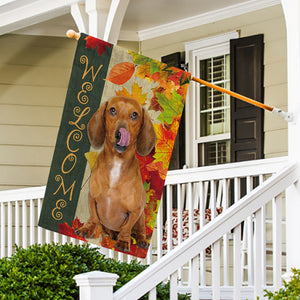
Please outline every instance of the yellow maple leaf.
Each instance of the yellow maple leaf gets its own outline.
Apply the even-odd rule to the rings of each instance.
[[[147,98],[147,92],[146,94],[142,94],[142,87],[140,87],[135,81],[132,86],[132,90],[131,95],[125,87],[118,91],[116,91],[116,95],[119,96],[123,96],[136,99],[142,105],[144,104]]]
[[[137,71],[135,75],[136,76],[141,78],[142,79],[147,78],[149,82],[150,80],[151,82],[150,75],[151,77],[150,67],[150,63],[146,63],[142,65],[140,65],[137,67]]]
[[[179,125],[179,120],[175,119],[171,125],[167,127],[166,127],[162,124],[153,124],[156,133],[157,139],[157,140],[155,148],[155,153],[153,157],[155,158],[154,163],[161,161],[163,165],[162,169],[167,169],[169,164],[170,159],[172,154],[174,144],[177,132]]]
[[[88,152],[84,154],[90,166],[91,171],[92,170],[94,166],[96,161],[99,154],[99,153],[93,151],[89,151],[91,152]]]
[[[138,87],[140,86],[135,82],[132,87],[132,97],[140,102],[140,103],[142,106],[145,102],[147,98],[147,94],[142,94],[142,87]]]

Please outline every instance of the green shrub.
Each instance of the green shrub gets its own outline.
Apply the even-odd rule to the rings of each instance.
[[[293,275],[291,279],[288,283],[284,280],[284,287],[274,293],[266,290],[266,294],[263,296],[267,296],[269,300],[279,300],[283,299],[292,300],[300,300],[300,269],[292,269]]]
[[[79,291],[73,277],[78,274],[96,270],[118,274],[119,278],[115,287],[115,291],[148,267],[134,261],[128,264],[119,262],[112,259],[106,259],[104,255],[100,254],[97,248],[91,248],[87,243],[81,246],[69,244],[60,245],[54,244],[34,245],[26,249],[16,247],[16,253],[10,257],[0,259],[0,300],[28,299],[33,300],[37,299],[42,300],[46,300],[50,299],[59,300],[69,299],[71,300],[78,299]],[[157,299],[169,299],[168,285],[160,284],[157,290],[158,292]],[[189,299],[188,295],[179,295],[179,299]],[[142,299],[148,299],[145,295]]]

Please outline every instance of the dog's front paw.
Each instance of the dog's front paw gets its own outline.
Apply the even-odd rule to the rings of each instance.
[[[139,240],[141,241],[137,241],[137,246],[143,249],[148,249],[149,245],[149,243],[145,240]]]
[[[125,241],[120,241],[120,240],[116,243],[115,247],[119,250],[125,252],[129,252],[130,250],[130,243],[129,243]]]
[[[79,228],[75,229],[75,233],[85,238],[93,238],[95,236],[97,227],[97,224],[93,223],[88,223],[83,226]]]

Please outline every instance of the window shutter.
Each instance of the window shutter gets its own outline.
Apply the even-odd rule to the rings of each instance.
[[[230,42],[230,64],[231,90],[261,102],[264,100],[263,79],[263,54],[264,50],[263,39],[263,34],[232,40]],[[264,139],[263,130],[263,120],[264,114],[263,110],[240,100],[231,97],[231,161],[236,162],[263,158],[263,144]]]
[[[185,110],[183,110],[181,120],[176,139],[175,140],[174,146],[169,166],[169,170],[181,169],[184,166],[185,162]],[[181,68],[181,62],[182,64],[180,52],[176,52],[162,57],[161,60],[162,62],[174,67]]]

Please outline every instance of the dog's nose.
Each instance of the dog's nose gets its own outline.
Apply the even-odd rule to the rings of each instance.
[[[119,129],[118,128],[115,132],[116,143],[118,143],[120,141],[121,137],[121,133]]]

